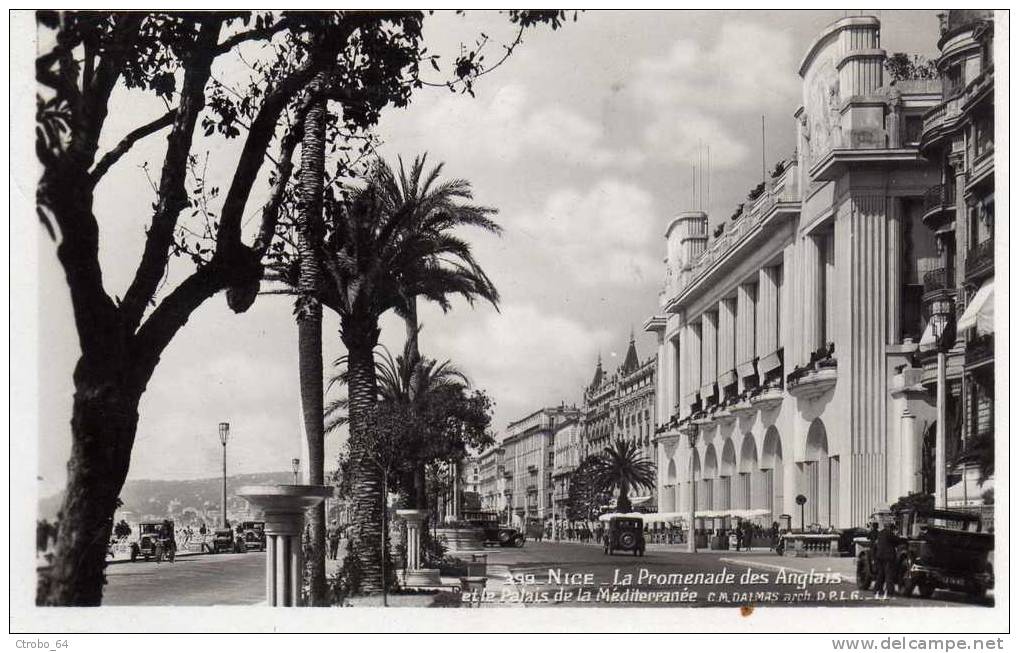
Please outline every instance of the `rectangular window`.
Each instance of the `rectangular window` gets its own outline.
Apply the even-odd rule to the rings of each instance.
[[[908,145],[915,146],[919,144],[922,133],[923,119],[921,114],[908,114],[904,116],[903,125],[903,136],[902,141],[904,145]]]

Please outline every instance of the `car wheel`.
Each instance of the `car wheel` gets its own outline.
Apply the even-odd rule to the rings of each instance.
[[[918,586],[918,593],[920,597],[925,599],[930,598],[933,594],[935,590],[934,584],[929,581],[921,581]]]
[[[981,586],[972,586],[967,589],[967,595],[971,598],[975,600],[982,600],[986,595],[987,589]]]
[[[862,590],[868,590],[871,588],[872,580],[869,563],[866,556],[860,556],[857,560],[856,570],[857,586]]]
[[[521,537],[516,538],[515,545],[518,548],[522,548],[525,544],[525,538],[521,536]]]
[[[138,555],[138,551],[137,549],[132,547],[130,557],[131,562],[135,562],[137,559]]]

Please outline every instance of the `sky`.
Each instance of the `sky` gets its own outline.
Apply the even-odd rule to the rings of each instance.
[[[761,115],[765,123],[764,156],[768,169],[794,152],[794,112],[802,101],[797,65],[823,27],[847,14],[841,10],[781,12],[745,11],[715,12],[586,12],[557,31],[535,28],[503,66],[477,81],[474,98],[432,87],[418,91],[407,109],[386,109],[378,128],[382,155],[391,161],[427,152],[431,161],[445,163],[444,176],[470,180],[478,203],[497,208],[503,236],[465,232],[503,298],[498,308],[456,302],[448,315],[431,305],[420,306],[422,354],[452,361],[495,400],[493,430],[544,406],[579,403],[600,354],[609,373],[622,362],[632,329],[641,359],[654,354],[654,335],[641,332],[644,321],[657,312],[657,295],[664,279],[665,227],[678,212],[703,207],[712,225],[729,216],[761,177]],[[216,476],[221,472],[217,423],[231,422],[230,473],[285,471],[301,449],[296,327],[289,298],[262,296],[245,315],[233,315],[219,295],[200,307],[166,350],[142,401],[129,479],[177,479]],[[39,494],[44,497],[62,489],[70,450],[71,378],[78,350],[68,296],[52,243],[39,227]],[[148,176],[156,177],[166,139],[156,135],[139,143],[97,189],[101,258],[107,292],[122,296],[138,264],[153,195]],[[484,11],[462,17],[442,12],[426,19],[424,34],[429,50],[448,56],[483,32],[491,37],[490,61],[514,33],[504,18]],[[934,11],[879,12],[884,49],[935,56],[938,24]],[[113,112],[99,150],[110,148],[122,135],[166,109],[118,89],[113,102],[131,109]],[[209,151],[209,183],[232,170],[238,143],[198,138],[196,151]],[[324,328],[326,366],[343,354],[336,316],[326,313]],[[404,327],[393,316],[382,320],[382,341],[393,353],[401,350]],[[694,205],[692,168],[709,147],[711,166],[700,185],[709,188]],[[163,295],[188,272],[186,264],[174,262]],[[327,439],[327,462],[336,458],[343,434]],[[265,187],[264,174],[248,208],[254,216]],[[213,74],[229,77],[230,67],[221,63]]]

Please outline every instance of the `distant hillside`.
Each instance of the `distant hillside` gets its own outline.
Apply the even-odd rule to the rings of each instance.
[[[148,515],[160,517],[167,516],[171,513],[171,502],[177,502],[175,507],[178,512],[191,507],[200,513],[207,502],[217,510],[221,499],[222,477],[185,480],[127,480],[120,496],[124,504],[121,510],[129,511],[139,518]],[[293,474],[289,472],[269,472],[227,476],[228,510],[244,510],[246,502],[232,495],[235,489],[247,485],[269,485],[293,482]],[[62,501],[62,493],[40,500],[39,517],[51,519],[56,516]]]

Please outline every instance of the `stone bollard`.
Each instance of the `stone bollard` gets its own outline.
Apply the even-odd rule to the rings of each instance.
[[[262,513],[265,524],[266,546],[266,604],[270,606],[287,607],[300,606],[303,574],[302,537],[305,511],[321,502],[333,492],[332,486],[278,485],[274,486],[244,486],[236,493]]]

